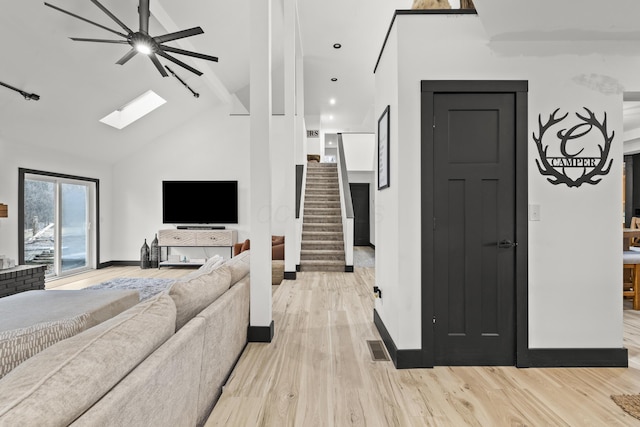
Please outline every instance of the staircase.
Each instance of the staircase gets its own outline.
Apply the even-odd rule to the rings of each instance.
[[[338,173],[336,164],[326,163],[308,163],[305,194],[302,235],[300,271],[345,271],[345,259]]]

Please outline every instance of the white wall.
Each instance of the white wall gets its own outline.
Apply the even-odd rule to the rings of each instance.
[[[376,151],[375,134],[369,133],[343,133],[342,137],[347,169],[349,171],[373,171],[373,161]]]
[[[111,218],[112,202],[111,169],[108,165],[95,161],[60,153],[55,150],[32,146],[23,142],[7,141],[0,136],[0,202],[9,205],[9,218],[0,218],[0,254],[18,260],[18,168],[24,168],[96,179],[100,180],[100,257],[99,262],[104,262],[112,259],[111,245],[112,241],[112,223]],[[92,140],[88,139],[85,143],[90,144]],[[53,140],[51,146],[56,146]]]
[[[376,75],[376,116],[387,106],[391,106],[390,154],[391,158],[390,187],[377,193],[376,266],[376,282],[384,291],[385,298],[375,306],[399,349],[421,348],[421,274],[420,241],[420,182],[420,80],[528,80],[529,143],[529,204],[541,205],[541,221],[529,223],[529,348],[622,348],[621,241],[620,219],[622,166],[622,90],[637,90],[640,86],[640,78],[637,73],[639,58],[634,44],[625,42],[565,42],[489,43],[477,15],[399,15],[391,32]],[[596,186],[586,184],[577,189],[551,185],[538,171],[535,162],[538,155],[530,136],[537,129],[538,113],[546,117],[557,108],[571,114],[584,112],[583,107],[591,108],[600,119],[607,113],[609,131],[617,134],[609,157],[615,160],[611,172]],[[436,42],[447,38],[447,44]]]
[[[153,142],[140,151],[114,166],[114,202],[118,212],[115,216],[114,249],[114,260],[137,260],[143,239],[151,240],[159,228],[173,228],[172,224],[162,224],[162,205],[161,182],[165,180],[237,180],[239,189],[239,224],[230,224],[226,227],[238,230],[238,241],[250,238],[249,211],[250,207],[249,168],[249,116],[229,116],[227,107],[221,107],[195,117],[170,133]],[[285,201],[287,196],[284,192],[285,169],[282,163],[283,151],[288,149],[283,142],[285,116],[273,116],[271,133],[272,139],[271,153],[272,191],[272,235],[284,235],[286,222],[295,219],[295,213]],[[212,248],[187,250],[176,248],[172,253],[182,253],[196,257],[210,256],[217,252],[228,258],[230,252],[225,249],[218,251]],[[290,195],[291,202],[295,203],[294,195]]]
[[[324,151],[322,146],[323,142],[323,135],[320,136],[322,137],[316,138],[306,138],[307,144],[307,150],[306,150],[308,154],[320,154],[322,159]],[[305,158],[305,162],[306,164],[306,160]]]
[[[162,196],[161,181],[166,180],[238,180],[238,202],[239,224],[230,224],[226,227],[238,230],[238,238],[240,242],[248,238],[249,218],[249,116],[229,116],[228,106],[211,110],[197,116],[113,166],[113,250],[111,260],[139,260],[139,250],[145,237],[149,242],[160,228],[173,228],[173,224],[162,224]],[[195,254],[191,256],[212,256],[215,252],[208,248],[206,253]],[[229,252],[225,248],[221,254],[228,258]],[[215,203],[215,195],[202,195],[211,198]]]

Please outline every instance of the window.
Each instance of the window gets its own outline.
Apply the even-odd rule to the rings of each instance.
[[[35,265],[45,265],[47,268],[45,276],[50,279],[94,268],[97,263],[97,227],[92,226],[97,223],[96,204],[98,189],[98,180],[30,170],[20,169],[19,181],[20,185],[19,194],[20,201],[19,224],[20,264]]]

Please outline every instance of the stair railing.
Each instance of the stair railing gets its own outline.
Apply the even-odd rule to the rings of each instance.
[[[338,132],[338,148],[337,163],[340,192],[340,199],[342,219],[345,256],[345,271],[349,272],[353,272],[353,257],[354,235],[354,215],[348,176],[343,145],[342,134]]]

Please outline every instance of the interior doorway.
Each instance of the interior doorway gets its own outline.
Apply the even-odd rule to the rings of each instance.
[[[350,183],[350,187],[354,214],[354,246],[368,246],[371,244],[370,237],[370,183]]]

